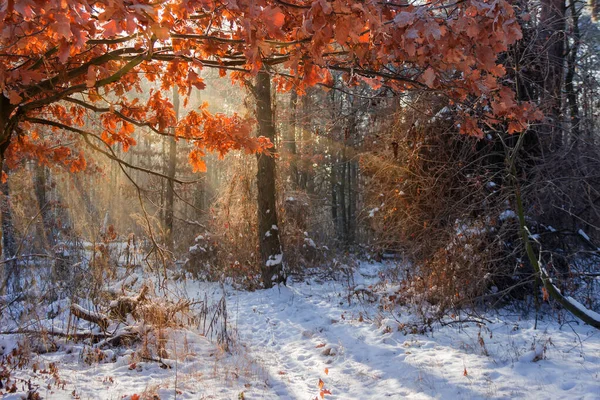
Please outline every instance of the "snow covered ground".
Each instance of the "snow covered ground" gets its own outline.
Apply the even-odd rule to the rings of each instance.
[[[600,331],[572,322],[562,326],[547,317],[538,322],[538,330],[533,329],[534,321],[503,312],[485,315],[490,322],[482,325],[476,323],[435,325],[433,331],[423,334],[413,333],[414,316],[408,315],[408,308],[382,312],[377,302],[350,294],[347,283],[313,280],[256,292],[226,291],[230,328],[235,340],[231,353],[225,352],[193,328],[166,332],[168,357],[163,360],[171,368],[154,361],[133,362],[132,351],[106,350],[115,353],[100,362],[84,362],[83,345],[70,345],[56,352],[35,356],[24,369],[14,369],[14,375],[20,379],[17,393],[5,395],[3,399],[20,399],[27,380],[40,387],[39,394],[46,399],[136,399],[135,395],[150,399],[314,399],[323,395],[325,399],[515,399],[600,399]],[[362,263],[354,275],[354,285],[365,288],[376,284],[381,293],[386,290],[379,273],[383,265]],[[208,289],[215,298],[220,294],[218,285],[188,282],[178,288],[192,298],[202,298]],[[0,339],[8,352],[15,342],[15,336]],[[59,384],[49,371],[49,363],[56,363]]]

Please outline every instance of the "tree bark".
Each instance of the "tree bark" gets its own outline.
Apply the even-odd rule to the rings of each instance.
[[[3,242],[5,258],[11,258],[15,256],[17,248],[14,233],[14,227],[12,221],[12,212],[10,204],[10,197],[9,199],[10,192],[8,178],[8,170],[5,163],[3,163],[2,170],[6,175],[7,181],[1,183],[2,201],[2,222]]]
[[[299,184],[300,188],[310,194],[314,194],[314,185],[311,161],[312,154],[311,149],[311,128],[307,122],[308,119],[309,105],[310,98],[308,93],[302,97],[301,118],[301,132],[300,136],[301,142],[301,158],[302,156],[301,171],[299,174]]]
[[[341,217],[341,239],[345,245],[347,241],[348,233],[348,218],[346,196],[347,163],[345,151],[345,146],[342,150],[342,157],[341,161],[339,165],[340,171],[338,175],[339,183],[338,182],[339,194],[339,202]]]
[[[279,236],[278,222],[276,205],[275,158],[268,154],[257,154],[258,164],[257,180],[258,194],[258,235],[261,260],[261,269],[264,288],[269,288],[273,286],[273,281],[283,277],[283,254]],[[257,106],[258,133],[275,143],[275,129],[271,104],[271,96],[270,75],[262,70],[257,76],[254,90]]]
[[[296,110],[298,98],[296,91],[293,89],[290,95],[288,124],[284,130],[284,136],[283,140],[286,151],[286,155],[289,161],[289,168],[288,177],[291,183],[292,189],[297,189],[298,185],[297,149],[296,146]]]
[[[50,216],[50,211],[48,206],[47,185],[47,175],[45,166],[36,163],[34,166],[34,189],[40,213],[40,218],[41,222],[36,225],[39,227],[38,234],[43,249],[47,249],[54,246],[54,236],[52,230],[52,222]]]
[[[8,179],[8,170],[4,162],[1,170],[6,174],[7,181],[0,184],[2,197],[0,205],[1,205],[2,242],[4,253],[4,261],[16,257],[17,247],[15,236],[10,198],[10,191]],[[20,281],[20,270],[15,260],[5,262],[6,274],[6,284],[8,289],[14,293],[21,290]]]
[[[165,209],[165,223],[167,247],[172,253],[174,248],[173,233],[174,209],[174,183],[173,179],[175,178],[177,157],[176,159],[177,144],[175,138],[172,137],[168,139],[169,141],[169,149],[167,174],[170,179],[167,183]],[[179,118],[179,108],[180,102],[179,98],[178,87],[174,85],[173,90],[173,105],[175,112],[176,123]],[[175,135],[175,128],[173,128],[173,135]]]
[[[11,128],[9,125],[9,119],[14,107],[10,103],[9,99],[0,92],[0,172],[3,169],[5,152],[10,142],[11,132]],[[5,292],[8,275],[6,269],[8,265],[7,263],[2,263],[2,274],[0,284],[0,295]],[[4,241],[2,217],[0,212],[0,257],[4,260],[5,258],[3,242]]]
[[[543,92],[541,105],[546,116],[546,124],[543,134],[548,137],[543,139],[543,147],[548,150],[554,151],[562,145],[561,110],[562,104],[562,88],[565,56],[564,52],[565,46],[565,39],[566,13],[565,0],[541,0],[541,9],[540,22],[541,30],[540,35],[544,76],[543,83]]]
[[[579,22],[578,13],[576,7],[575,0],[569,0],[569,5],[571,20],[571,30],[573,43],[569,50],[567,61],[567,72],[565,78],[565,86],[567,101],[569,108],[571,131],[575,137],[579,137],[580,133],[580,121],[577,93],[574,84],[574,80],[576,69],[576,65],[581,39],[579,28]]]
[[[330,177],[331,195],[331,214],[334,227],[337,236],[339,236],[338,207],[337,184],[337,172],[336,174],[337,166],[337,153],[332,153],[331,173]]]

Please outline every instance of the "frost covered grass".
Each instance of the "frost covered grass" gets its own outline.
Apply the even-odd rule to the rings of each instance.
[[[360,263],[352,277],[344,282],[316,278],[256,292],[238,291],[215,284],[181,280],[170,282],[169,296],[195,301],[206,298],[218,300],[225,288],[229,331],[232,339],[228,351],[213,336],[203,335],[203,323],[191,311],[188,324],[165,327],[160,336],[149,334],[146,342],[106,348],[65,339],[47,338],[56,345],[43,350],[22,335],[3,335],[0,340],[4,371],[9,371],[16,388],[13,394],[3,387],[4,399],[20,399],[33,390],[45,399],[135,399],[197,399],[313,399],[322,396],[326,399],[431,399],[508,399],[512,398],[595,399],[600,391],[600,331],[572,322],[561,325],[548,316],[543,316],[534,330],[535,320],[501,310],[459,323],[460,315],[425,325],[414,314],[411,305],[387,307],[385,302],[400,288],[387,282],[383,264]],[[158,354],[152,342],[162,339],[164,353]],[[68,318],[67,312],[56,318]]]

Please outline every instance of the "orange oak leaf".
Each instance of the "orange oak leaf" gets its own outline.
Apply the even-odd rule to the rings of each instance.
[[[429,67],[423,72],[422,77],[423,81],[428,87],[432,88],[433,86],[436,75],[434,71],[431,67]]]

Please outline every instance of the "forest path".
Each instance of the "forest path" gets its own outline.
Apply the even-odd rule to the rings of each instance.
[[[353,298],[348,302],[348,284],[329,281],[323,282],[313,280],[255,292],[235,292],[229,295],[228,304],[232,324],[236,327],[239,341],[253,359],[265,369],[267,385],[277,398],[311,400],[319,396],[319,379],[331,394],[325,394],[325,399],[426,399],[549,398],[553,399],[596,398],[600,392],[600,337],[591,327],[580,327],[577,333],[590,339],[578,349],[573,331],[560,330],[553,321],[542,323],[547,328],[534,330],[532,321],[505,322],[498,320],[483,327],[473,324],[437,327],[431,335],[406,334],[398,329],[401,324],[416,320],[411,315],[395,316],[380,310],[377,303]],[[379,281],[379,271],[383,266],[376,264],[361,264],[354,278],[356,284],[366,287]],[[386,285],[380,285],[379,290],[386,292]],[[537,362],[537,355],[547,358]]]
[[[0,394],[2,400],[17,400],[25,397],[30,380],[45,400],[132,400],[138,396],[168,400],[234,399],[286,399],[314,400],[323,391],[325,400],[382,399],[600,399],[600,330],[571,321],[559,324],[554,315],[541,315],[536,330],[533,315],[525,316],[522,310],[497,310],[484,313],[485,324],[447,319],[444,327],[438,322],[426,333],[413,333],[413,328],[423,324],[415,312],[430,309],[423,303],[413,307],[395,306],[393,312],[381,310],[379,302],[349,294],[363,289],[382,298],[396,293],[399,288],[386,279],[389,271],[382,264],[360,263],[350,285],[341,281],[310,279],[267,290],[244,292],[213,283],[175,280],[170,287],[172,298],[199,301],[207,297],[214,306],[226,291],[230,334],[234,339],[231,353],[222,350],[214,338],[204,336],[199,326],[175,326],[164,330],[166,357],[162,360],[172,367],[163,369],[161,363],[141,358],[145,344],[100,350],[81,343],[63,342],[54,353],[25,353],[31,362],[11,372],[20,384],[16,393]],[[65,330],[69,322],[68,301],[57,318],[45,320],[48,332],[52,328]],[[8,354],[19,345],[20,335],[0,335],[0,352]],[[157,337],[151,330],[144,337],[150,350],[155,348]],[[51,363],[56,364],[60,380],[44,371]],[[50,309],[40,308],[39,315],[47,315]]]
[[[373,304],[358,300],[355,295],[348,301],[348,286],[337,282],[314,282],[300,283],[252,293],[236,293],[229,298],[229,308],[235,316],[233,320],[238,330],[240,341],[246,344],[249,352],[266,369],[270,385],[279,398],[312,399],[319,395],[319,378],[325,383],[323,387],[332,393],[324,398],[430,398],[422,389],[413,385],[424,372],[404,362],[406,355],[405,338],[386,332],[386,322]],[[379,264],[363,264],[355,276],[355,283],[367,286],[377,280]]]

